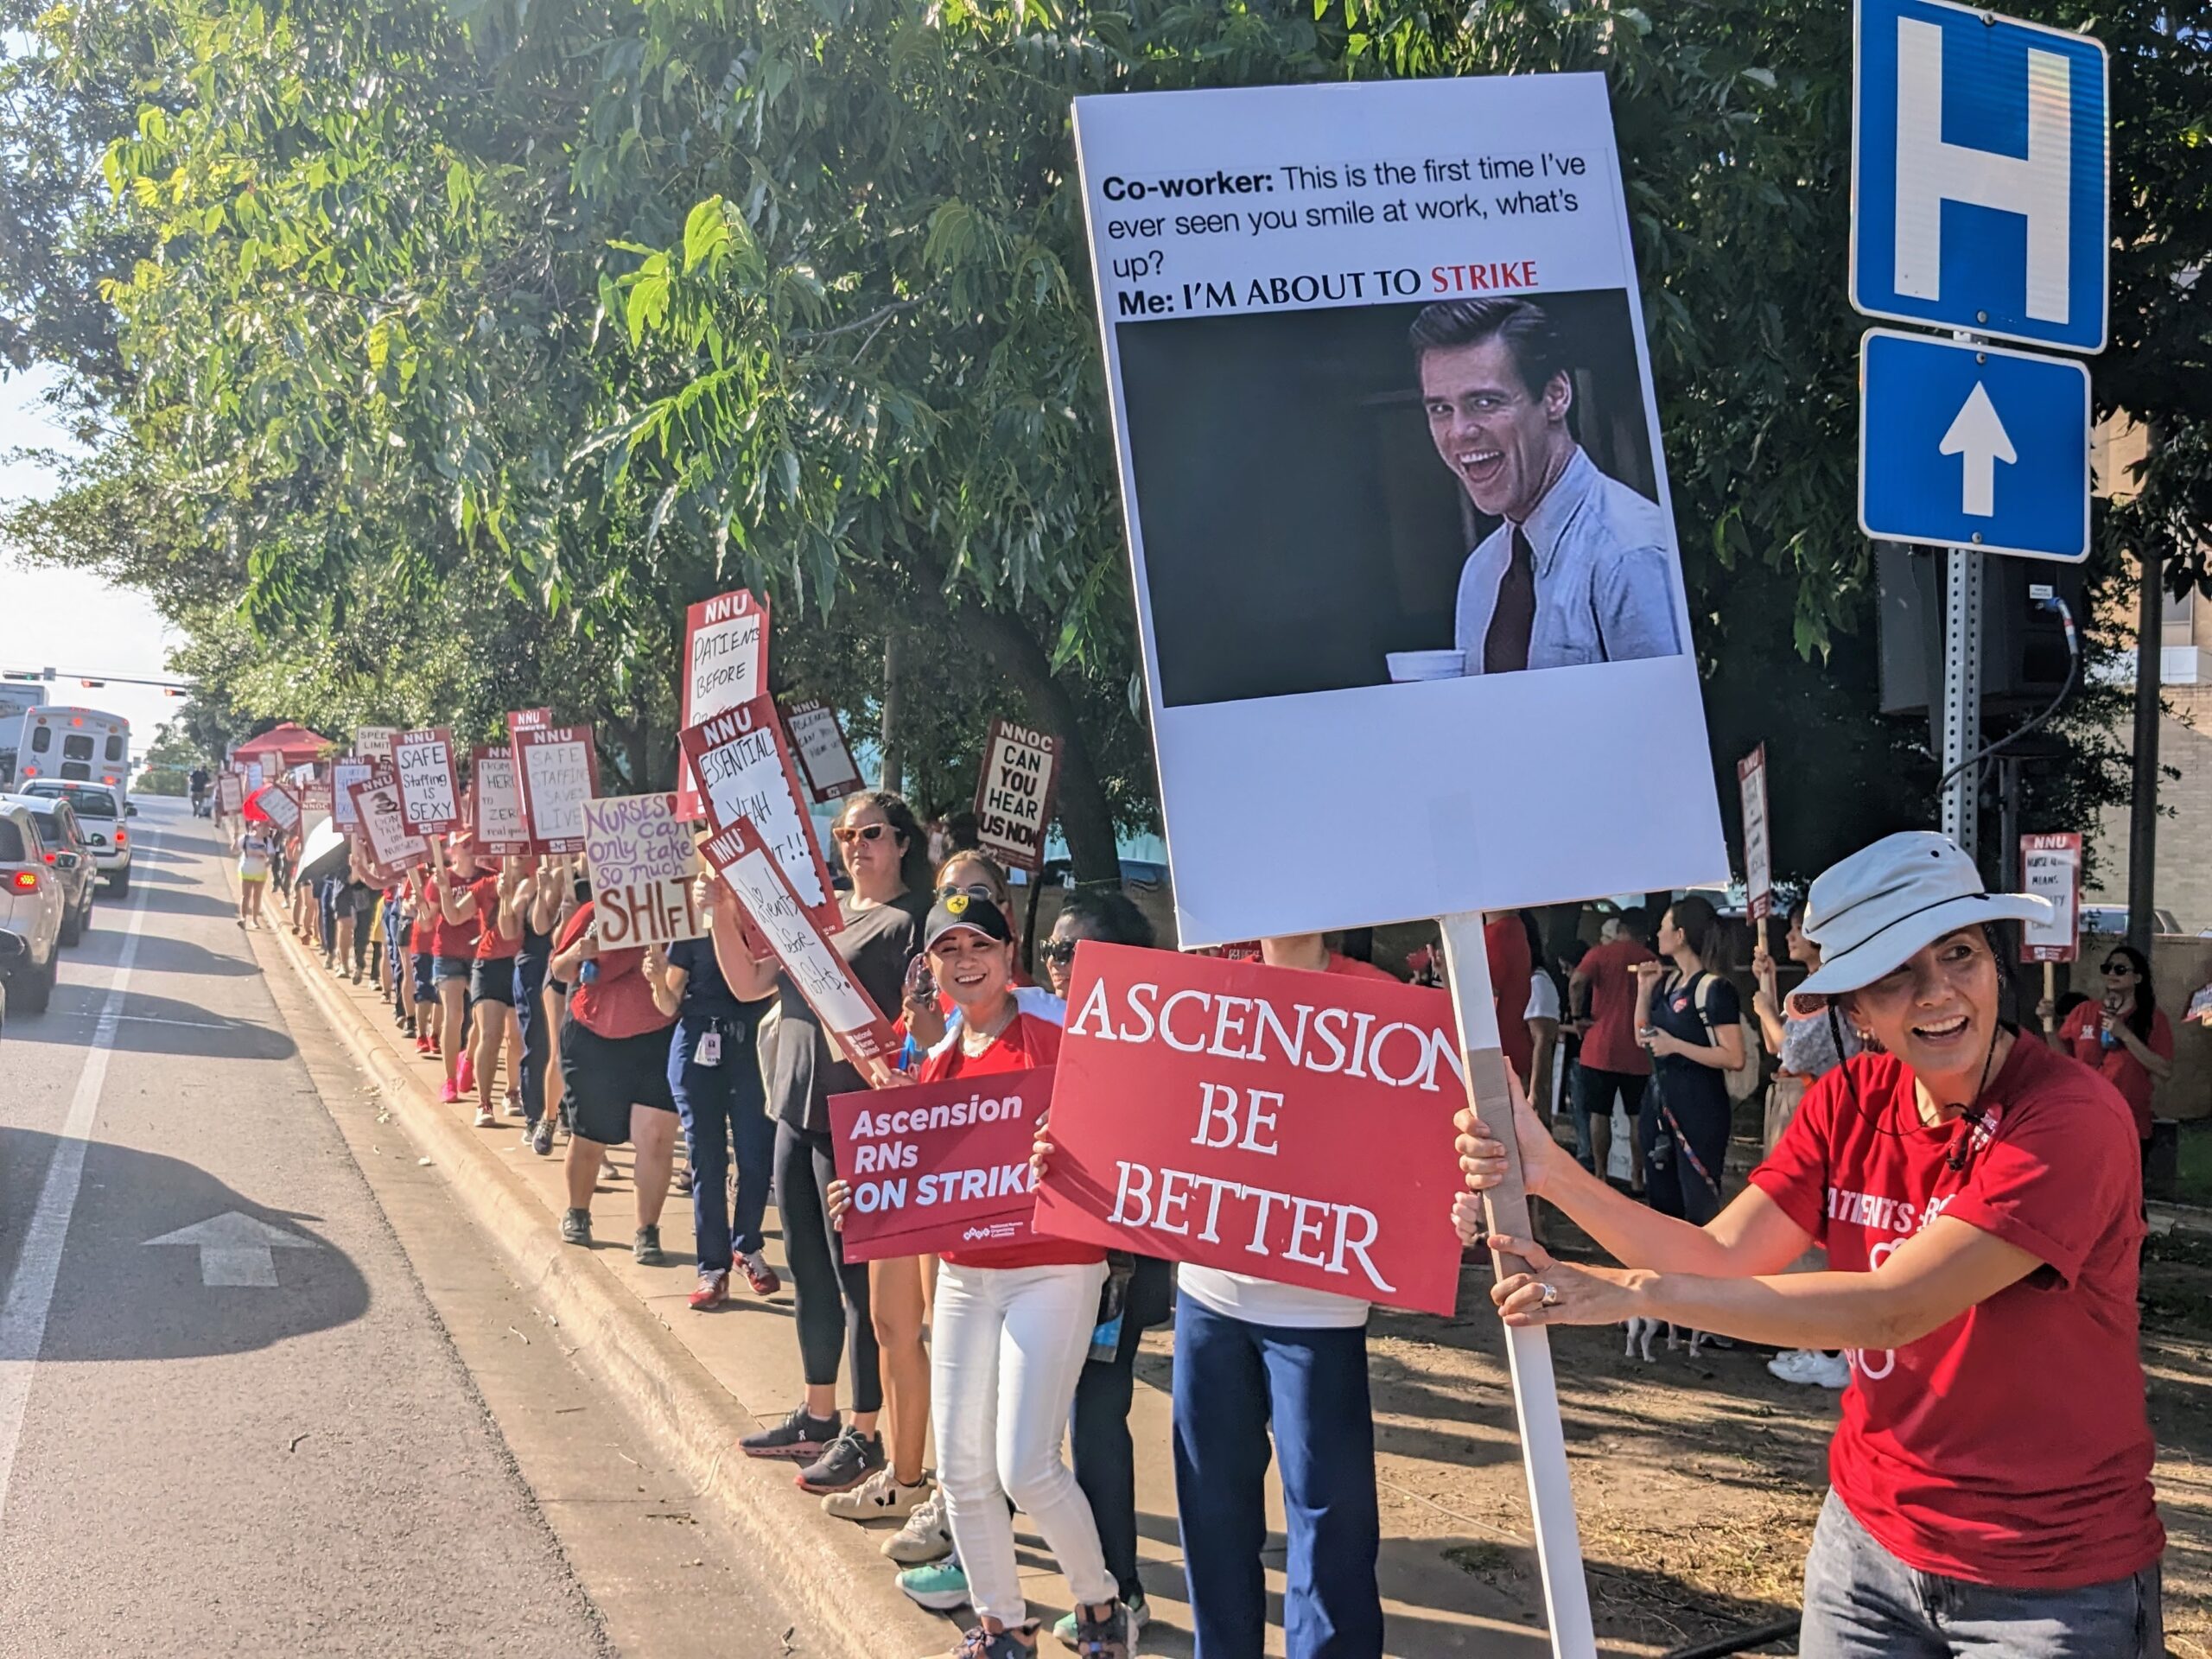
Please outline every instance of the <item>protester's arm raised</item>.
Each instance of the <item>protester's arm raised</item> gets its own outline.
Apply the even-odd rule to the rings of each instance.
[[[1940,1216],[1870,1272],[1827,1272],[1732,1278],[1641,1268],[1584,1268],[1557,1262],[1538,1245],[1499,1235],[1490,1239],[1491,1248],[1526,1260],[1533,1271],[1510,1276],[1493,1287],[1492,1295],[1508,1325],[1605,1325],[1642,1316],[1751,1342],[1790,1348],[1885,1350],[1902,1347],[1933,1332],[2044,1265],[2033,1254],[1955,1217]]]
[[[1620,1192],[1560,1154],[1516,1079],[1509,1077],[1524,1187],[1563,1210],[1614,1259],[1635,1267],[1734,1279],[1781,1272],[1808,1247],[1813,1239],[1758,1187],[1747,1187],[1704,1228],[1663,1215]],[[1502,1182],[1507,1169],[1504,1148],[1471,1108],[1458,1113],[1459,1151],[1468,1188],[1455,1199],[1452,1221],[1464,1243],[1473,1244],[1485,1235],[1478,1193]]]
[[[781,967],[772,957],[766,963],[755,963],[741,940],[738,898],[725,880],[717,875],[709,880],[709,937],[718,966],[732,995],[741,1001],[758,1001],[775,994]]]

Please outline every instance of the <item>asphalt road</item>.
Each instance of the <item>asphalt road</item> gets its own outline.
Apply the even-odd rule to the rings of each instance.
[[[211,830],[168,803],[148,801],[130,897],[103,896],[83,946],[67,953],[49,1013],[10,1020],[0,1052],[0,1656],[286,1654],[747,1656],[785,1653],[788,1621],[569,1354],[392,1124],[378,1125],[361,1081],[284,972],[265,978],[234,916]]]

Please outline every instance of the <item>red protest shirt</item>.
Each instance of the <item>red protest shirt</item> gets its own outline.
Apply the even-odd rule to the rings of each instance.
[[[601,949],[593,979],[587,982],[579,968],[566,1001],[569,1014],[595,1035],[613,1040],[636,1036],[672,1027],[677,1014],[662,1013],[653,1000],[652,989],[642,971],[642,948]],[[588,900],[581,906],[561,930],[553,947],[556,955],[572,947],[591,924],[594,906]]]
[[[2049,1590],[2075,1588],[2131,1575],[2158,1559],[2164,1543],[2150,1479],[2154,1451],[2138,1346],[2138,1253],[2143,1236],[2139,1148],[2125,1101],[2101,1078],[2031,1037],[2018,1038],[1984,1096],[1984,1122],[1921,1124],[1913,1072],[1891,1054],[1859,1054],[1815,1083],[1774,1152],[1749,1178],[1826,1249],[1835,1271],[1876,1271],[1897,1245],[1943,1214],[2026,1250],[2046,1265],[1903,1349],[1854,1351],[1829,1461],[1832,1488],[1853,1516],[1909,1568],[1987,1585]]]
[[[1508,915],[1485,924],[1484,935],[1501,1046],[1508,1061],[1524,1084],[1530,1082],[1535,1047],[1525,1019],[1534,967],[1526,930],[1517,915]]]
[[[481,923],[474,915],[458,923],[444,919],[441,896],[450,889],[456,896],[467,884],[458,882],[449,871],[433,878],[426,906],[433,913],[432,954],[442,958],[474,958]]]
[[[1595,947],[1586,954],[1575,971],[1589,988],[1592,1023],[1581,1039],[1579,1063],[1586,1069],[1624,1075],[1648,1076],[1651,1070],[1651,1058],[1635,1040],[1635,1014],[1637,993],[1634,965],[1657,960],[1652,952],[1633,938],[1623,938]]]
[[[426,897],[416,899],[409,930],[409,949],[411,955],[434,954],[435,912],[435,899]]]
[[[518,953],[521,943],[519,934],[512,938],[502,933],[497,924],[501,904],[497,874],[480,878],[468,887],[476,904],[476,915],[481,929],[474,953],[477,961],[512,960]]]
[[[1026,1013],[1019,1013],[980,1055],[966,1055],[957,1039],[924,1061],[916,1081],[928,1083],[1025,1071],[1056,1064],[1062,1034],[1059,1027]],[[941,1252],[942,1261],[966,1268],[1007,1268],[1095,1263],[1107,1259],[1103,1246],[1034,1236],[1027,1241],[977,1249]]]
[[[2115,1037],[2109,1049],[2101,1043],[2103,1005],[2094,1001],[2077,1007],[2066,1020],[2059,1033],[2077,1061],[2100,1073],[2116,1088],[2133,1112],[2139,1140],[2147,1139],[2152,1133],[2154,1080],[2143,1065]],[[2144,1045],[2159,1057],[2171,1061],[2175,1052],[2173,1032],[2164,1010],[2153,1009],[2150,1035]]]

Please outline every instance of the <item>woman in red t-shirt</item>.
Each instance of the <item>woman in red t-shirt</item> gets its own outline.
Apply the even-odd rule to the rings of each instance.
[[[1128,1619],[1115,1579],[1106,1569],[1093,1512],[1061,1453],[1077,1382],[1086,1360],[1107,1269],[1103,1248],[1034,1236],[1026,1240],[943,1254],[931,1321],[931,1410],[948,1522],[982,1630],[962,1652],[1014,1653],[1027,1620],[1007,1497],[1030,1517],[1066,1573],[1077,1605],[1077,1651],[1127,1657]],[[953,1039],[924,1063],[919,1080],[929,1083],[1029,1070],[1057,1060],[1059,1027],[1020,1008],[1012,988],[1015,952],[1007,917],[992,900],[956,890],[938,899],[925,925],[925,950],[961,1015]],[[834,1224],[841,1228],[850,1191],[838,1180],[828,1194]]]
[[[450,918],[478,925],[467,990],[471,1028],[467,1059],[477,1096],[476,1128],[496,1127],[493,1097],[502,1052],[513,1056],[518,1065],[522,1047],[516,1022],[514,963],[521,944],[521,918],[514,906],[522,879],[521,861],[510,855],[496,874],[479,871],[464,888],[457,886],[444,910]],[[510,1116],[523,1117],[518,1088],[508,1090]]]
[[[1800,1653],[1810,1659],[2004,1654],[2007,1659],[2155,1659],[2163,1654],[2159,1564],[2164,1539],[2155,1506],[2136,1308],[2142,1187],[2127,1104],[2109,1084],[1999,1021],[2000,960],[1990,924],[2044,918],[2045,900],[1985,893],[1973,861],[1942,836],[1916,831],[1891,836],[1840,862],[1813,884],[1805,927],[1823,963],[1789,998],[1790,1010],[1854,1027],[1867,1048],[1821,1077],[1745,1192],[1702,1228],[1635,1205],[1556,1153],[1522,1098],[1513,1108],[1526,1186],[1563,1209],[1627,1268],[1578,1268],[1514,1237],[1488,1243],[1528,1264],[1493,1290],[1509,1325],[1611,1324],[1642,1316],[1788,1348],[1846,1349],[1853,1373],[1830,1456],[1831,1490],[1807,1559]],[[1461,1114],[1461,1155],[1471,1190],[1503,1179],[1505,1149],[1471,1112]],[[1471,1190],[1453,1209],[1462,1240],[1480,1236],[1480,1206]],[[1787,1266],[1815,1243],[1827,1249],[1831,1270],[1788,1274]]]
[[[476,948],[482,925],[468,892],[478,873],[471,840],[459,836],[442,853],[439,839],[432,837],[433,867],[427,893],[433,914],[432,979],[437,1001],[445,1076],[442,1100],[455,1103],[474,1081],[468,1060],[468,991]]]
[[[2047,1039],[2052,1047],[2099,1072],[2118,1090],[2131,1109],[2139,1140],[2147,1144],[2152,1125],[2154,1085],[2173,1075],[2174,1036],[2166,1015],[2158,1006],[2148,959],[2131,946],[2118,944],[2106,953],[2101,969],[2106,989],[2102,1001],[2084,1002]],[[2047,1032],[2053,1022],[2056,1005],[2046,1000],[2037,1008]]]

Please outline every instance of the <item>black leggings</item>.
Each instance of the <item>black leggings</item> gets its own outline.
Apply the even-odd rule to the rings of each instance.
[[[780,1120],[777,1126],[774,1160],[775,1193],[793,1286],[796,1321],[805,1382],[810,1386],[835,1385],[838,1376],[841,1348],[849,1345],[854,1412],[864,1414],[880,1411],[882,1402],[879,1351],[873,1327],[867,1263],[844,1263],[828,1218],[823,1194],[836,1177],[830,1134],[801,1130]]]

